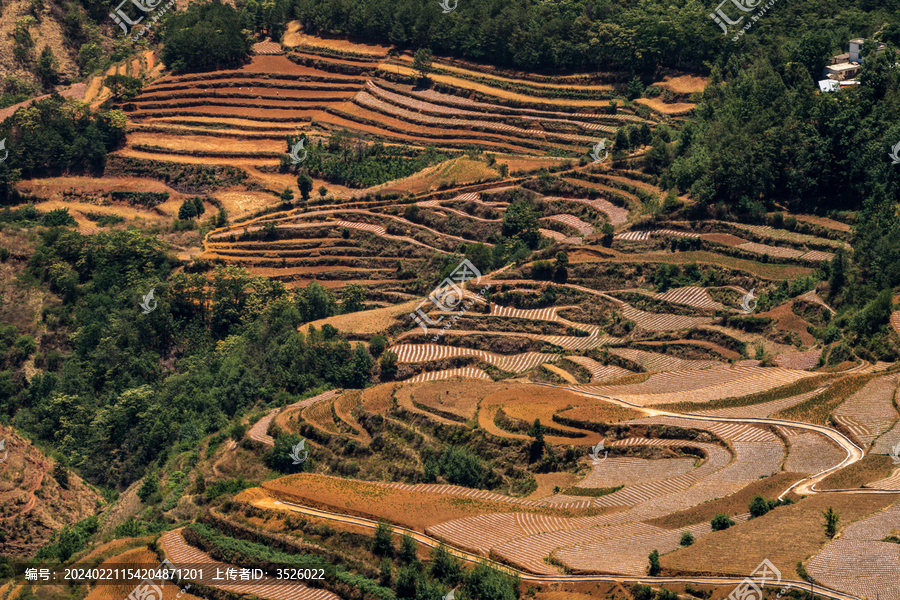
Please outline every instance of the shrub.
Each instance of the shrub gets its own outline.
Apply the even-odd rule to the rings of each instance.
[[[392,535],[393,529],[387,521],[380,520],[376,528],[373,542],[372,551],[376,555],[384,557],[391,557],[394,553],[393,539]]]
[[[370,339],[369,344],[369,350],[373,356],[377,358],[380,357],[386,348],[388,343],[387,339],[381,334],[376,334]]]
[[[684,532],[681,537],[680,542],[680,546],[688,546],[694,544],[694,535],[690,532]]]
[[[138,497],[140,498],[142,502],[148,502],[150,498],[158,492],[159,488],[158,476],[154,473],[150,473],[144,477],[143,483],[137,492]]]
[[[840,519],[839,514],[834,511],[832,507],[828,507],[825,511],[822,511],[825,521],[824,526],[826,535],[830,538],[832,538],[836,535],[837,529],[837,525]]]
[[[659,574],[660,570],[659,555],[658,550],[653,550],[648,557],[649,561],[648,575],[655,576]]]
[[[484,467],[479,459],[462,448],[450,447],[442,454],[439,464],[441,473],[450,483],[467,487],[476,487],[481,481],[484,471]]]
[[[717,531],[724,530],[735,524],[727,515],[721,514],[716,514],[711,521],[711,526],[713,531]]]

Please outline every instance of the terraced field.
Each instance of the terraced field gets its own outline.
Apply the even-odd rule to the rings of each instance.
[[[846,248],[851,229],[825,217],[796,215],[814,235],[798,234],[767,214],[763,225],[703,218],[697,199],[677,189],[679,209],[668,210],[668,181],[649,166],[647,141],[625,147],[612,161],[587,158],[594,145],[623,131],[634,140],[681,126],[668,116],[693,109],[693,104],[645,98],[624,103],[624,81],[593,73],[573,81],[489,69],[437,57],[429,82],[415,82],[410,54],[333,37],[318,39],[292,26],[281,44],[259,41],[252,60],[242,68],[174,76],[161,69],[151,54],[127,69],[148,79],[139,96],[122,106],[129,118],[127,142],[111,159],[120,174],[94,183],[56,178],[26,182],[19,188],[53,208],[72,206],[83,234],[96,233],[91,206],[172,228],[181,201],[202,193],[206,210],[222,207],[231,219],[192,230],[179,249],[180,268],[191,274],[231,265],[299,290],[316,281],[332,293],[316,316],[330,315],[298,327],[311,341],[330,336],[371,351],[370,387],[363,390],[334,389],[281,407],[282,388],[261,390],[254,410],[268,411],[246,433],[267,452],[276,444],[269,431],[303,432],[326,459],[305,464],[316,472],[276,478],[267,466],[257,480],[265,483],[237,499],[270,510],[286,510],[278,500],[373,520],[382,518],[533,575],[598,574],[645,576],[651,550],[679,558],[684,533],[708,544],[764,524],[769,515],[749,520],[746,503],[757,490],[805,503],[823,493],[814,486],[831,469],[898,453],[900,430],[896,405],[897,367],[866,352],[843,356],[845,339],[829,339],[833,310],[825,263]],[[898,516],[896,507],[847,525],[840,538],[812,548],[806,569],[822,584],[870,599],[873,593],[900,600],[897,544],[883,541]],[[288,148],[303,133],[311,149],[347,146],[342,166],[367,166],[356,179],[287,159]],[[265,585],[250,588],[220,587],[221,594],[253,593],[265,598],[330,599],[335,593],[303,586]],[[160,546],[172,560],[219,564],[173,530],[160,537]],[[105,201],[113,184],[142,192],[171,193],[168,202],[152,209]],[[9,502],[0,524],[33,510],[44,469],[21,498],[0,485]],[[886,477],[883,469],[845,496],[888,494],[900,489],[900,468]],[[383,163],[362,161],[375,147],[404,164],[425,165],[391,180]],[[472,488],[448,464],[452,448],[471,455]],[[731,532],[712,532],[707,511],[721,506],[737,524]],[[684,96],[706,85],[684,74],[659,85]],[[480,273],[467,283],[448,277],[465,256]],[[101,78],[90,83],[85,97],[96,103],[109,97]],[[313,175],[313,196],[299,198],[298,174]],[[740,308],[741,299],[752,289],[766,312]],[[658,518],[703,514],[663,528]],[[889,317],[894,333],[900,334],[899,310]],[[876,371],[863,388],[853,378]],[[78,197],[64,193],[67,185],[84,188]],[[361,304],[348,301],[362,289]]]

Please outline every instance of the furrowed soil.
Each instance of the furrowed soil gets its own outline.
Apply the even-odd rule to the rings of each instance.
[[[524,512],[560,516],[587,516],[611,511],[604,509],[586,509],[575,512],[563,509],[541,508],[530,507],[515,503],[467,498],[429,492],[422,492],[393,488],[366,482],[349,480],[313,474],[297,474],[265,482],[260,487],[275,498],[371,519],[383,518],[393,523],[424,532],[425,527],[446,521],[488,513],[503,513]]]

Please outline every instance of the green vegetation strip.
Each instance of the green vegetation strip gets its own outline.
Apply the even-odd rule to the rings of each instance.
[[[222,534],[208,526],[201,523],[192,523],[184,528],[184,538],[188,543],[209,553],[214,559],[233,564],[238,564],[248,568],[261,568],[265,571],[275,573],[279,568],[320,569],[324,570],[324,581],[331,583],[338,582],[357,589],[369,595],[387,600],[394,600],[396,597],[392,590],[381,586],[365,577],[349,573],[317,556],[306,554],[290,554],[276,550],[259,543],[236,539]],[[318,580],[310,580],[309,584],[313,587]]]
[[[657,405],[658,409],[679,412],[693,412],[699,410],[712,410],[726,408],[740,407],[764,403],[810,392],[822,386],[827,382],[832,380],[836,377],[832,375],[820,375],[814,377],[806,378],[783,386],[746,396],[724,398],[705,403],[683,402],[672,403]],[[807,401],[814,400],[822,394]]]
[[[584,497],[599,497],[611,494],[625,487],[623,484],[619,486],[604,488],[582,488],[573,486],[565,489],[561,493],[565,495]]]

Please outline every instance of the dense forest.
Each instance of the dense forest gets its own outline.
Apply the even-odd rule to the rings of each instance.
[[[278,282],[250,276],[233,266],[195,274],[171,274],[172,265],[159,241],[132,230],[85,236],[60,228],[43,229],[39,245],[29,262],[28,275],[63,298],[61,306],[46,309],[43,320],[58,333],[68,332],[72,351],[40,361],[47,364],[46,373],[35,375],[27,385],[11,368],[0,375],[5,393],[0,395],[0,414],[5,421],[15,414],[15,426],[55,446],[89,481],[108,486],[125,485],[142,475],[144,466],[177,443],[193,445],[256,402],[283,405],[322,385],[360,387],[372,378],[375,359],[361,344],[354,348],[331,327],[305,335],[295,330],[302,323],[331,315],[339,310],[361,310],[360,290],[348,290],[341,304],[324,288],[314,283],[292,295]],[[10,331],[5,333],[9,348],[7,368],[17,365],[35,350],[33,340]],[[141,297],[153,288],[159,307],[144,315],[138,307]]]

